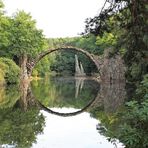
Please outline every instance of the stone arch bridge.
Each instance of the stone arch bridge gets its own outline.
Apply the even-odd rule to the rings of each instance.
[[[47,55],[48,55],[56,51],[62,51],[60,50],[71,51],[76,51],[84,54],[85,55],[96,65],[98,72],[100,71],[101,60],[99,60],[99,56],[93,55],[95,54],[90,53],[87,51],[81,48],[74,47],[70,46],[66,46],[57,48],[51,49],[49,49],[46,51],[41,52],[35,59],[28,63],[27,62],[28,75],[30,76],[32,72],[33,69],[38,62]]]

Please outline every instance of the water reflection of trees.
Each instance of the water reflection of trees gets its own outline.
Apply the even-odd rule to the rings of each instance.
[[[100,134],[101,134],[108,138],[108,140],[113,142],[116,146],[117,139],[115,138],[111,139],[112,134],[113,135],[120,134],[117,128],[123,121],[120,121],[117,115],[117,113],[118,111],[123,109],[125,107],[123,106],[126,96],[125,86],[124,83],[117,83],[113,84],[107,83],[108,84],[103,83],[105,84],[101,84],[100,95],[98,99],[92,104],[92,108],[89,110],[92,116],[100,121],[96,127],[96,128]]]
[[[19,87],[15,85],[10,85],[9,87],[3,86],[4,87],[0,87],[0,108],[3,108],[12,107],[20,97],[20,92],[18,90]]]
[[[20,87],[22,91],[27,89],[27,96],[26,94],[25,96],[26,92],[21,92],[20,94],[18,86],[13,86],[7,87],[7,89],[4,87],[0,89],[0,139],[0,145],[2,145],[6,144],[15,146],[20,148],[24,148],[31,147],[32,143],[36,142],[36,136],[41,133],[43,132],[44,124],[45,126],[45,121],[44,117],[40,112],[39,108],[36,105],[32,106],[32,98],[29,97],[29,85],[25,85],[22,87]]]
[[[128,148],[147,148],[148,146],[148,135],[147,137],[148,131],[148,95],[146,95],[148,91],[148,77],[145,77],[141,84],[139,86],[134,97],[133,101],[126,102],[126,105],[121,109],[113,113],[112,112],[110,116],[108,116],[109,114],[110,113],[106,113],[107,117],[103,116],[105,118],[101,118],[101,123],[97,128],[102,134],[108,137],[109,137],[109,139],[113,141],[117,138],[118,139]],[[108,117],[112,117],[113,118],[106,118]],[[108,121],[110,122],[105,122]]]
[[[39,101],[47,107],[55,107],[53,106],[60,107],[65,107],[84,108],[77,113],[80,113],[87,110],[94,117],[100,120],[107,127],[116,119],[112,113],[124,102],[125,92],[122,85],[101,85],[101,89],[98,93],[99,87],[98,82],[94,83],[95,82],[88,81],[82,82],[83,88],[81,87],[80,83],[78,83],[64,79],[56,80],[56,84],[53,80],[37,81],[32,83],[33,91],[33,95],[29,83],[23,83],[20,88],[22,92],[18,95],[13,96],[21,99],[12,101],[11,105],[5,105],[10,103],[1,103],[0,110],[0,115],[1,113],[0,120],[1,124],[0,125],[0,144],[5,144],[16,145],[19,147],[31,147],[32,143],[36,143],[36,136],[42,132],[45,125],[45,121],[44,116],[40,113],[40,109],[43,109],[43,106],[40,105],[36,99],[35,95],[37,95],[37,99],[39,96]],[[16,94],[14,89],[10,95],[6,91],[1,89],[0,93],[1,93],[1,101],[3,96],[8,96],[12,97],[12,94]],[[81,91],[80,95],[77,89]],[[2,109],[3,107],[4,105],[6,110]],[[3,99],[7,102],[8,99]],[[77,91],[77,96],[75,92],[75,91]],[[65,85],[63,84],[67,81]],[[18,92],[18,89],[15,90]],[[86,108],[89,106],[89,109]],[[56,98],[60,97],[60,99]],[[9,91],[11,93],[10,89]]]
[[[0,112],[1,116],[0,117],[0,144],[3,145],[3,144],[16,145],[16,147],[23,148],[31,147],[32,143],[36,142],[36,138],[37,134],[39,134],[43,132],[43,128],[45,124],[45,121],[43,116],[39,111],[37,108],[33,108],[24,112],[19,108],[15,108],[8,108],[4,110],[1,109]]]
[[[88,109],[95,100],[96,98],[99,94],[99,91],[97,95],[97,96],[90,100],[89,103],[82,108],[74,112],[66,113],[62,113],[55,111],[54,111],[51,109],[50,109],[42,104],[43,103],[38,102],[38,104],[41,108],[43,110],[51,114],[52,114],[64,117],[75,116],[84,112],[85,110],[85,112],[89,110]]]
[[[99,89],[99,84],[96,82],[92,80],[86,80],[81,81],[83,84],[83,89],[81,84],[78,88],[78,79],[77,81],[74,79],[68,78],[70,79],[64,78],[55,78],[57,79],[48,80],[50,79],[46,80],[37,81],[32,83],[32,91],[35,98],[39,98],[38,99],[41,103],[47,107],[52,107],[50,108],[57,107],[65,107],[82,108],[92,99],[96,96]]]
[[[147,137],[148,131],[148,123],[147,121],[148,117],[146,113],[147,111],[148,103],[143,106],[145,107],[141,108],[139,104],[134,102],[132,105],[131,103],[129,108],[129,106],[116,111],[117,112],[111,113],[107,113],[102,111],[96,112],[95,111],[96,115],[100,121],[100,122],[97,126],[97,128],[98,132],[108,138],[109,141],[115,142],[117,138],[118,140],[124,144],[123,148],[147,148],[148,146],[148,135]],[[140,109],[140,112],[137,111]]]
[[[50,107],[48,108],[59,107],[70,107],[79,108],[81,109],[87,105],[85,104],[89,104],[89,101],[95,98],[89,110],[96,119],[96,112],[100,112],[99,111],[111,113],[116,111],[117,109],[121,107],[124,102],[124,100],[126,96],[125,90],[125,86],[123,83],[107,84],[101,84],[101,89],[99,89],[99,85],[97,81],[90,82],[92,81],[91,79],[91,81],[79,78],[72,81],[68,81],[70,80],[68,79],[58,78],[60,79],[56,79],[53,81],[49,80],[43,81],[38,81],[34,83],[32,83],[33,90],[33,94],[35,94],[36,98],[39,98],[40,103],[42,103],[44,107]],[[51,112],[47,108],[48,112],[53,113]],[[85,87],[84,88],[84,89],[81,88]]]
[[[36,143],[36,138],[38,134],[42,133],[43,129],[45,125],[45,121],[44,117],[40,112],[41,107],[37,102],[37,101],[33,95],[31,89],[29,82],[22,82],[21,84],[20,82],[20,87],[21,93],[16,93],[14,92],[18,92],[19,88],[14,87],[14,89],[8,90],[8,91],[4,89],[0,91],[1,95],[0,114],[1,114],[0,119],[1,124],[0,125],[0,145],[6,144],[10,145],[14,145],[18,147],[31,147],[32,143]],[[61,95],[64,91],[69,90],[68,94],[66,94],[69,99],[70,99],[72,91],[74,97],[75,93],[75,84],[71,89],[70,86],[72,82],[69,82],[69,85],[63,87],[63,83],[60,82],[62,81],[58,81],[57,85],[53,85],[51,80],[48,84],[46,80],[42,83],[47,87],[38,87],[38,83],[37,82],[32,85],[35,85],[37,90],[41,88],[41,94],[43,93],[43,89],[49,96],[49,90],[51,90],[50,98],[51,97],[55,97],[56,94]],[[80,99],[80,101],[76,101],[70,100],[70,103],[74,106],[78,106],[81,108],[84,103],[85,101],[89,101],[87,97],[86,100]],[[87,92],[82,95],[83,96],[79,95],[77,96],[84,98],[83,95],[88,95],[89,98],[89,92]],[[64,103],[68,100],[65,100],[65,96],[63,96],[62,101],[65,102],[61,105],[65,105]],[[10,98],[11,100],[12,98],[11,103],[2,103],[5,102],[9,102]],[[15,98],[17,99],[12,100],[13,95]],[[61,90],[59,94],[57,90]],[[7,106],[6,105],[6,104],[12,104]],[[48,100],[49,102],[49,98],[47,98]],[[3,109],[4,107],[5,106],[5,109]],[[86,89],[89,90],[89,88]]]

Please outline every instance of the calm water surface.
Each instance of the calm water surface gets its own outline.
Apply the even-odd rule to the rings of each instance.
[[[43,79],[36,81],[32,81],[31,85],[27,85],[23,93],[18,91],[18,87],[14,86],[10,88],[1,88],[0,91],[0,143],[1,147],[44,148],[116,148],[123,148],[122,144],[117,141],[113,143],[107,141],[107,137],[102,136],[99,132],[99,126],[100,122],[99,118],[103,117],[108,113],[114,112],[123,103],[124,99],[125,92],[122,90],[122,86],[117,86],[101,85],[93,79],[85,79],[65,78],[58,77],[54,78],[49,78]],[[113,93],[115,89],[116,93]],[[120,96],[120,101],[119,98],[119,94]]]

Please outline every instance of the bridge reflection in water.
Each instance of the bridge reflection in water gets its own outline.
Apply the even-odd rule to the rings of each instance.
[[[38,101],[38,103],[42,110],[43,109],[45,111],[47,111],[49,113],[54,114],[56,115],[65,117],[78,115],[79,114],[85,111],[87,111],[87,110],[96,99],[97,98],[100,96],[100,92],[98,88],[98,91],[95,97],[90,99],[90,100],[86,106],[85,106],[81,109],[75,112],[69,113],[60,113],[52,110],[46,107]],[[79,94],[82,90],[84,85],[84,81],[87,80],[89,80],[84,77],[76,77],[74,78],[75,82],[75,98],[78,98]],[[96,80],[94,81],[98,82],[97,80],[93,79],[91,80]]]
[[[57,100],[60,100],[61,99],[61,104],[62,102],[62,101],[66,101],[66,98],[65,98],[66,96],[69,100],[67,101],[71,101],[70,104],[66,104],[69,105],[66,107],[70,107],[70,106],[75,104],[75,103],[79,104],[79,102],[84,105],[82,105],[78,107],[75,107],[78,109],[79,107],[79,110],[75,112],[69,113],[61,113],[51,110],[48,106],[44,105],[43,106],[42,99],[37,98],[40,96],[33,97],[36,101],[39,107],[43,110],[53,114],[65,117],[68,116],[73,116],[81,113],[87,110],[95,100],[97,97],[98,99],[99,91],[99,84],[96,80],[96,79],[91,78],[77,77],[72,77],[68,78],[55,78],[54,81],[56,81],[57,85],[59,83],[63,88],[62,89],[63,95],[64,93],[63,98],[65,99],[65,100],[62,100],[61,98],[63,97],[60,96],[59,96],[56,98],[56,96],[51,96],[55,99],[55,103],[57,98]],[[61,91],[61,90],[60,86],[57,86],[57,90],[56,94],[58,94],[58,91]],[[66,87],[65,86],[64,83],[69,83],[68,87]],[[70,90],[70,85],[72,88],[72,90]],[[67,93],[63,92],[64,91],[67,91]],[[88,85],[90,85],[89,88],[88,87],[87,89]],[[66,88],[65,90],[63,89],[65,87]],[[86,96],[85,95],[88,95],[88,97]],[[60,95],[62,95],[61,93]],[[63,107],[65,107],[64,105]],[[92,84],[93,83],[95,84]],[[50,91],[49,92],[50,94]],[[84,96],[83,94],[84,93]],[[85,94],[86,93],[88,94]],[[50,98],[49,99],[50,101]],[[52,106],[51,107],[52,109]]]
[[[106,84],[102,84],[94,79],[90,78],[77,79],[75,78],[51,78],[49,79],[30,82],[22,82],[20,85],[21,93],[18,93],[18,88],[15,89],[13,88],[5,90],[0,89],[0,112],[1,116],[0,121],[1,122],[0,127],[0,145],[11,144],[13,143],[13,146],[24,147],[33,147],[32,144],[39,147],[39,143],[44,144],[43,136],[47,141],[44,143],[48,144],[44,147],[48,147],[50,143],[52,143],[51,139],[54,141],[52,130],[54,126],[55,136],[66,133],[77,139],[83,146],[82,147],[86,144],[95,145],[94,147],[98,147],[102,146],[97,143],[101,137],[101,143],[105,143],[105,146],[110,148],[114,147],[106,141],[105,141],[97,131],[96,126],[100,122],[96,113],[101,113],[110,112],[108,113],[114,112],[122,105],[125,96],[124,85],[118,84],[114,85]],[[65,137],[60,137],[65,140],[64,142],[68,141]],[[95,137],[95,140],[91,139],[91,137]],[[75,141],[72,137],[71,142]],[[79,140],[80,136],[82,138],[80,142]],[[67,138],[71,138],[68,135]],[[46,135],[43,134],[45,131]],[[49,128],[47,131],[47,127]],[[39,141],[39,137],[41,137]],[[49,137],[51,138],[49,141]],[[22,139],[26,139],[25,141]]]
[[[106,83],[108,84],[101,84],[97,81],[95,79],[87,78],[52,78],[51,83],[49,79],[49,83],[45,80],[37,81],[32,83],[32,87],[27,83],[23,84],[21,88],[22,93],[20,101],[21,107],[25,110],[27,110],[27,107],[33,105],[37,106],[50,113],[54,113],[54,111],[50,110],[49,107],[56,107],[56,103],[60,103],[60,98],[56,98],[59,97],[63,97],[61,101],[62,101],[63,105],[66,101],[74,101],[74,103],[76,103],[76,99],[80,101],[83,102],[83,106],[75,107],[78,108],[82,108],[76,113],[67,113],[67,116],[73,115],[77,115],[77,114],[82,112],[89,108],[96,108],[102,106],[106,112],[112,112],[116,111],[123,103],[126,95],[124,87],[126,86],[122,83],[114,84]],[[84,89],[85,83],[89,85],[89,86],[86,91],[82,89]],[[60,91],[66,91],[63,93],[67,93],[64,97]],[[46,105],[41,102],[45,102],[44,96],[46,99]],[[66,116],[66,114],[61,113],[61,116]],[[88,94],[87,91],[91,91],[92,94]],[[56,115],[60,115],[60,113],[55,112]],[[54,83],[58,83],[57,87],[56,85],[55,87]],[[49,104],[51,99],[53,104]],[[66,87],[66,85],[69,83],[71,83]],[[79,99],[79,94],[81,94],[80,98]],[[46,93],[44,89],[48,91]],[[66,89],[72,89],[70,90],[66,90]],[[64,83],[68,83],[65,85],[64,84]],[[52,88],[56,88],[57,89],[52,89]],[[70,88],[70,84],[72,87]],[[71,100],[69,99],[71,96]],[[84,98],[84,102],[82,101]],[[49,99],[49,103],[47,103],[48,101]],[[74,107],[74,104],[70,104],[73,105]],[[87,95],[89,96],[84,96]]]
[[[124,88],[124,84],[100,84],[97,79],[91,78],[85,78],[82,77],[78,78],[54,78],[51,80],[42,80],[38,82],[34,82],[33,81],[32,86],[26,83],[24,87],[24,83],[23,82],[23,87],[21,87],[21,93],[22,95],[20,101],[21,107],[25,110],[27,110],[27,106],[29,109],[31,106],[35,106],[48,112],[56,115],[63,116],[73,116],[81,113],[88,110],[99,107],[103,107],[106,112],[113,112],[117,110],[123,103],[126,96],[125,90]],[[65,107],[64,102],[68,108],[69,107],[75,106],[75,108],[79,109],[81,109],[76,112],[72,113],[59,113],[52,110],[50,108],[61,106],[60,107]],[[81,103],[81,106],[76,105],[74,104],[79,104],[77,103]],[[89,86],[86,90],[86,83]],[[66,100],[67,101],[71,104],[66,104]],[[62,105],[60,106],[59,104],[61,101]],[[55,86],[54,83],[58,83]],[[48,91],[46,93],[44,89]],[[65,86],[69,83],[67,87]],[[29,88],[25,88],[25,86],[27,87]],[[53,84],[50,83],[52,82]],[[69,87],[72,86],[71,88]]]

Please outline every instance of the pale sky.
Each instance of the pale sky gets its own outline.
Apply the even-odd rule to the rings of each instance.
[[[32,14],[30,15],[36,20],[38,28],[43,30],[44,35],[47,37],[71,37],[76,36],[84,31],[85,22],[84,24],[85,18],[92,17],[98,14],[103,5],[104,1],[105,0],[3,0],[3,1],[5,5],[5,10],[9,16],[10,15],[11,15],[18,10],[23,10]]]

